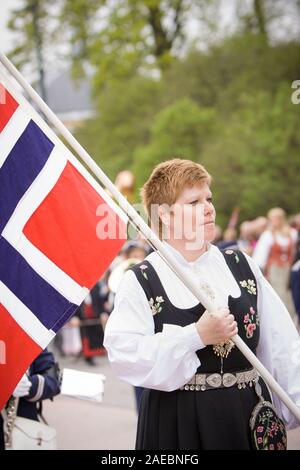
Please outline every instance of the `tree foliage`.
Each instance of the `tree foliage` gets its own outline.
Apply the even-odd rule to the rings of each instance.
[[[85,63],[94,69],[93,83],[96,117],[83,124],[76,134],[78,138],[104,170],[113,179],[118,171],[127,168],[134,170],[139,186],[144,182],[155,164],[178,155],[203,163],[213,175],[215,200],[219,215],[219,222],[225,224],[233,208],[239,205],[242,220],[264,213],[272,206],[282,205],[289,213],[299,211],[300,189],[298,178],[300,167],[300,105],[291,104],[292,82],[300,78],[300,39],[278,27],[280,21],[284,22],[288,11],[295,23],[300,10],[299,0],[252,0],[248,2],[235,1],[235,30],[227,35],[218,34],[215,11],[220,11],[221,0],[59,0],[57,6],[62,32],[71,49],[70,57],[78,75],[83,72]],[[216,41],[206,41],[206,48],[199,49],[197,39],[203,38],[205,25],[215,32]],[[189,41],[187,28],[193,18],[198,26],[194,48]],[[31,36],[28,13],[23,15],[20,24],[27,25],[22,34],[29,40]],[[28,6],[32,0],[22,0]],[[46,8],[47,1],[39,0]],[[27,47],[24,40],[21,50]]]
[[[153,166],[166,159],[172,156],[191,159],[197,161],[201,158],[205,141],[216,133],[216,118],[214,109],[208,108],[201,108],[194,102],[187,98],[182,98],[171,105],[165,108],[155,116],[151,130],[150,143],[137,149],[134,155],[133,167],[134,171],[138,178],[138,183],[142,184],[149,175]]]
[[[218,139],[208,142],[204,151],[202,160],[214,177],[215,198],[219,213],[221,222],[227,221],[233,207],[239,206],[241,210],[242,219],[253,218],[259,214],[265,214],[268,209],[275,206],[281,206],[290,213],[295,213],[299,211],[300,189],[298,182],[298,177],[300,169],[300,160],[299,109],[291,103],[290,98],[291,87],[289,82],[282,82],[274,94],[269,91],[256,91],[241,97],[241,105],[226,119],[222,118]]]
[[[54,19],[55,17],[51,3],[44,0],[21,0],[18,6],[12,10],[8,24],[8,28],[14,33],[14,44],[9,54],[18,68],[23,69],[30,64],[32,72],[38,68],[37,60],[37,49],[47,49],[47,44],[51,42],[56,35],[55,32],[56,25]]]
[[[73,53],[72,58],[76,73],[80,73],[82,69],[82,63],[86,61],[95,67],[95,85],[98,90],[107,80],[112,81],[129,78],[136,74],[137,70],[148,70],[163,68],[168,64],[174,51],[179,51],[185,41],[185,35],[184,26],[191,8],[196,2],[192,0],[113,0],[63,0],[60,18],[70,35]]]

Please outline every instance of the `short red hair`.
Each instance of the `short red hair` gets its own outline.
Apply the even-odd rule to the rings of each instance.
[[[158,218],[158,214],[154,214],[156,220],[160,220],[158,228],[156,221],[152,219],[151,208],[154,205],[159,205],[166,204],[170,206],[175,203],[184,188],[196,185],[211,184],[212,178],[205,168],[201,164],[185,159],[176,158],[161,163],[156,166],[152,172],[149,178],[142,188],[141,193],[142,200],[149,219],[161,237],[162,228],[160,219]]]

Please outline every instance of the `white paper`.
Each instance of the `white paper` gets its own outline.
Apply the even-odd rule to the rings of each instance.
[[[61,394],[92,401],[101,402],[103,398],[104,390],[104,386],[105,376],[101,374],[80,371],[78,370],[65,368],[63,371],[63,375],[61,389]]]

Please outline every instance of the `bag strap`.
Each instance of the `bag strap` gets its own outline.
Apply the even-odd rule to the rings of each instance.
[[[39,401],[37,407],[37,411],[38,415],[41,419],[44,424],[49,426],[49,424],[45,418],[43,414],[43,405],[42,401]]]
[[[12,446],[12,434],[15,422],[17,415],[17,411],[19,402],[19,398],[14,398],[16,397],[11,396],[5,409],[3,415],[4,413],[5,428],[4,432],[4,436],[5,448],[8,448]]]

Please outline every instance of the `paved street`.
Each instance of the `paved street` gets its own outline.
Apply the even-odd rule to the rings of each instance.
[[[98,450],[134,449],[137,417],[135,410],[134,393],[131,386],[117,378],[111,368],[106,357],[97,358],[98,366],[91,367],[81,359],[69,358],[59,360],[61,368],[66,367],[91,372],[98,372],[106,376],[104,398],[102,403],[94,403],[61,395],[56,397],[53,402],[48,400],[44,407],[45,411],[45,416],[50,425],[54,426],[58,432],[58,444],[60,449],[68,450],[73,449],[94,449]]]
[[[53,402],[49,401],[44,402],[44,413],[49,424],[57,429],[59,449],[67,450],[80,449],[113,450],[134,449],[137,416],[135,411],[134,392],[131,386],[117,378],[111,368],[106,357],[97,358],[98,365],[94,367],[87,365],[82,359],[68,358],[60,359],[60,366],[92,372],[99,372],[106,376],[105,390],[103,402],[98,404],[63,396],[56,397]],[[300,428],[289,433],[289,449],[300,449]]]

